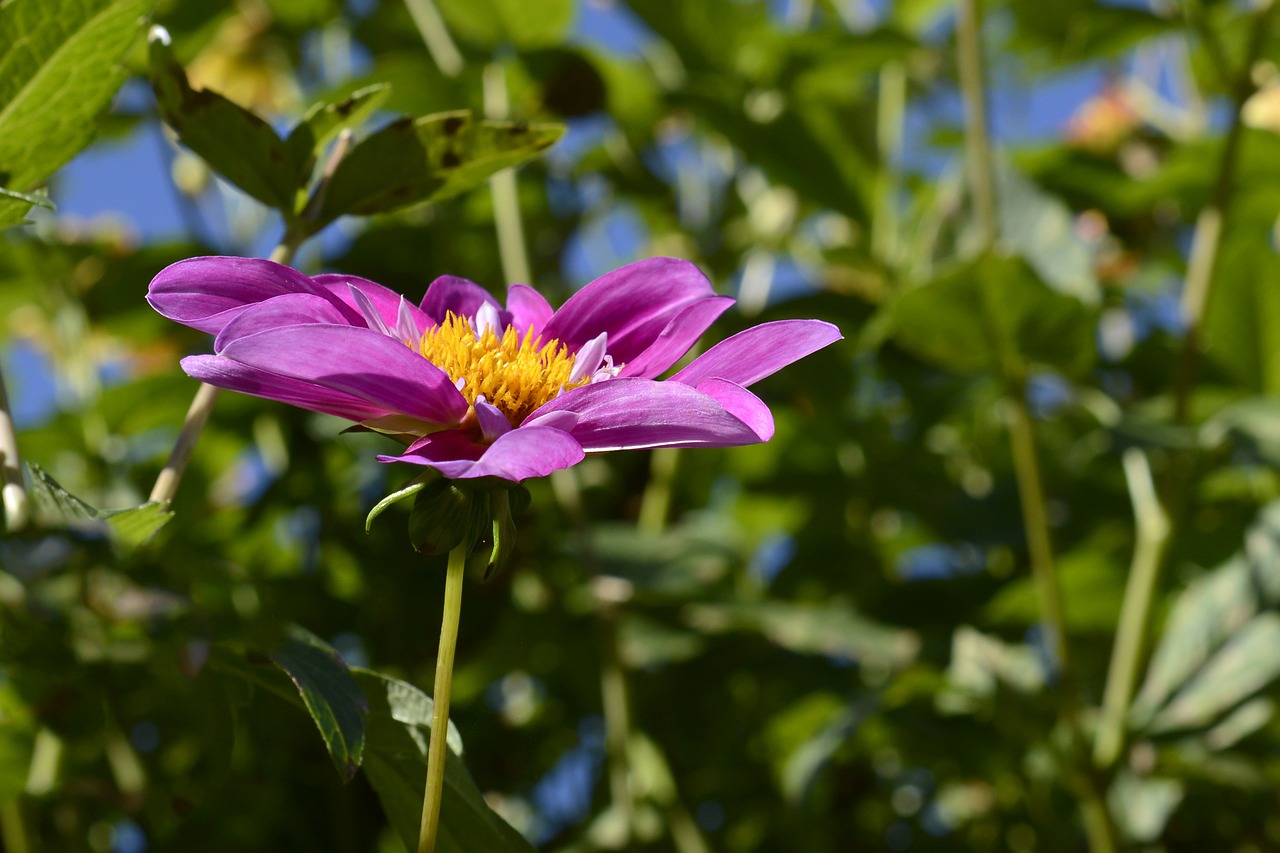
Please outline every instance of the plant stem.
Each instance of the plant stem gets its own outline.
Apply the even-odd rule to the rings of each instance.
[[[1001,353],[1001,368],[1012,409],[1009,430],[1012,457],[1034,582],[1049,645],[1058,663],[1060,675],[1058,689],[1059,715],[1072,743],[1067,757],[1075,767],[1088,761],[1079,753],[1080,715],[1078,692],[1052,544],[1047,504],[1036,443],[1034,424],[1026,402],[1027,376],[1024,362],[1015,351]],[[999,226],[993,155],[988,134],[981,44],[982,20],[980,0],[960,0],[957,13],[957,61],[965,112],[965,149],[971,199],[977,230],[979,255],[987,255],[996,247]],[[1078,784],[1073,784],[1090,853],[1113,853],[1117,848],[1117,834],[1099,782],[1087,773],[1081,775]]]
[[[201,383],[184,419],[183,425],[166,465],[157,478],[149,497],[152,502],[170,503],[175,496],[191,454],[218,399],[220,389]],[[330,180],[338,165],[350,150],[354,138],[349,130],[344,130],[338,137],[328,156],[323,170],[317,181],[302,217],[304,223],[318,213]],[[312,235],[306,227],[286,227],[280,242],[271,252],[269,260],[282,264],[290,264],[303,242]]]
[[[438,10],[432,0],[405,0],[406,6],[431,56],[443,74],[448,77],[456,77],[464,68],[464,60],[453,41]]]
[[[1093,756],[1096,766],[1105,769],[1115,765],[1124,743],[1125,718],[1133,696],[1146,639],[1146,629],[1161,567],[1171,536],[1172,526],[1157,496],[1148,462],[1141,450],[1128,449],[1122,458],[1136,522],[1136,542],[1108,673],[1103,705],[1095,739]]]
[[[7,531],[14,532],[25,526],[30,521],[30,505],[25,488],[15,426],[12,419],[3,375],[0,371],[0,502],[3,506]]]
[[[452,677],[461,607],[462,590],[467,553],[465,543],[453,548],[449,555],[445,584],[445,596],[433,694],[433,715],[418,853],[433,853],[436,844],[447,754],[447,737]]]
[[[518,188],[515,168],[507,168],[496,173],[489,179],[494,205],[494,216],[504,277],[508,283],[530,283],[531,273],[519,205]],[[505,121],[509,116],[509,106],[505,68],[495,61],[483,69],[484,106],[486,118]]]
[[[1059,664],[1063,717],[1073,727],[1078,721],[1078,707],[1073,663],[1066,635],[1066,623],[1057,576],[1041,468],[1035,444],[1034,426],[1025,399],[1025,382],[1016,382],[1011,391],[1012,415],[1009,426],[1012,455],[1028,547],[1032,574],[1044,623],[1049,634],[1048,644]]]
[[[649,535],[656,535],[661,533],[666,524],[671,504],[674,481],[678,467],[681,452],[680,448],[662,448],[652,451],[650,466],[650,478],[642,495],[637,524],[639,530]]]
[[[877,143],[879,158],[879,170],[876,178],[875,213],[871,226],[871,243],[873,255],[880,264],[891,269],[897,265],[900,223],[898,213],[898,185],[897,174],[903,138],[907,83],[905,67],[902,62],[888,62],[880,69],[877,105]]]
[[[1261,56],[1270,28],[1275,2],[1266,2],[1257,13],[1245,62],[1232,82],[1228,83],[1233,104],[1232,114],[1208,205],[1198,215],[1191,248],[1181,303],[1181,309],[1186,330],[1179,356],[1176,378],[1174,416],[1177,422],[1186,423],[1190,416],[1190,399],[1197,377],[1202,346],[1202,329],[1208,313],[1213,282],[1220,254],[1221,241],[1234,194],[1235,174],[1244,128],[1242,117],[1244,104],[1256,89],[1251,78],[1252,68]],[[1210,30],[1205,43],[1215,43]]]
[[[33,847],[29,839],[20,799],[15,798],[0,808],[0,840],[3,844],[3,849],[9,853],[31,853]]]
[[[982,252],[989,251],[995,244],[998,234],[998,226],[992,152],[987,127],[987,112],[981,44],[982,12],[979,0],[960,0],[957,11],[956,29],[957,41],[957,63],[964,109],[965,154],[972,203]]]

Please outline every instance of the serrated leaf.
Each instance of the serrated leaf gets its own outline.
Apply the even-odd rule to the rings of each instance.
[[[146,542],[174,516],[161,503],[149,502],[136,507],[119,510],[97,510],[65,489],[36,463],[24,463],[31,486],[30,495],[38,522],[49,527],[64,527],[107,537],[128,548],[138,547]]]
[[[353,673],[369,704],[366,753],[364,768],[391,824],[409,849],[416,849],[421,816],[432,711],[431,698],[410,684],[370,671],[357,670]],[[461,743],[451,725],[448,740],[450,748],[446,761],[437,852],[442,853],[528,853],[535,848],[489,808],[460,759]]]
[[[109,510],[100,512],[100,516],[112,529],[117,539],[128,547],[138,547],[149,541],[174,515],[164,503],[152,501],[136,507],[122,510]]]
[[[366,737],[364,716],[370,708],[351,672],[334,649],[306,630],[296,626],[290,626],[286,643],[272,655],[272,660],[290,677],[317,727],[336,767],[345,780],[351,780],[363,761]]]
[[[296,161],[293,152],[265,120],[213,91],[192,89],[184,71],[164,38],[152,37],[150,47],[150,76],[161,114],[185,145],[202,158],[220,175],[252,197],[288,215],[293,213],[303,164]]]
[[[0,187],[0,229],[21,225],[27,223],[26,216],[33,206],[38,206],[51,210],[55,209],[45,193],[21,193]]]
[[[400,119],[360,142],[339,164],[326,190],[315,227],[319,228],[341,215],[366,215],[388,212],[415,204],[444,200],[481,184],[496,172],[533,158],[551,146],[564,133],[561,125],[476,121],[468,111],[426,116],[418,120]]]
[[[889,309],[893,338],[901,347],[940,367],[963,373],[1000,372],[1010,359],[1052,367],[1072,376],[1086,371],[1095,359],[1093,311],[1077,298],[1050,288],[1020,258],[991,255],[966,263],[928,283],[905,291]]]
[[[106,109],[126,75],[119,61],[142,31],[153,0],[10,0],[0,5],[0,182],[20,192],[39,184],[87,145],[96,133],[95,117]]]

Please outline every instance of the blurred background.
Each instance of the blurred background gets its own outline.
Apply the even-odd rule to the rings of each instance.
[[[452,716],[465,744],[465,763],[488,804],[539,849],[554,851],[1280,851],[1280,515],[1268,508],[1280,492],[1280,288],[1275,241],[1280,199],[1280,50],[1269,3],[1237,0],[964,0],[158,0],[102,0],[135,24],[120,48],[121,82],[79,154],[18,193],[47,185],[49,202],[0,235],[0,360],[23,459],[44,471],[36,524],[0,539],[0,833],[4,851],[402,851],[365,773],[344,783],[302,708],[207,664],[224,649],[271,649],[285,623],[303,626],[357,666],[428,687],[434,668],[445,561],[413,552],[400,505],[363,530],[368,510],[418,472],[376,463],[388,442],[326,417],[235,394],[222,394],[171,508],[175,517],[140,547],[66,518],[143,505],[197,388],[177,367],[180,356],[210,350],[208,337],[159,318],[142,299],[164,265],[199,254],[267,256],[284,234],[282,215],[225,179],[163,123],[151,85],[141,12],[165,27],[193,88],[217,91],[286,136],[310,108],[386,82],[390,93],[355,131],[360,140],[396,118],[465,108],[493,119],[563,123],[564,137],[539,158],[447,200],[338,219],[300,247],[299,270],[360,274],[417,299],[438,274],[467,276],[502,298],[508,281],[531,282],[556,304],[598,275],[644,256],[687,257],[738,303],[707,336],[708,343],[765,320],[807,316],[837,323],[846,339],[758,385],[778,420],[775,440],[752,448],[611,454],[535,483],[510,570],[465,591]],[[11,36],[31,0],[7,0]]]

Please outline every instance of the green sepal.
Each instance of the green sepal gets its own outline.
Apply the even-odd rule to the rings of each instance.
[[[428,471],[413,480],[407,485],[383,498],[369,512],[366,519],[366,533],[370,532],[373,521],[389,507],[394,504],[418,493],[427,486],[434,472]]]
[[[418,492],[409,519],[409,533],[412,546],[420,552],[430,554],[446,553],[463,544],[469,554],[484,533],[489,521],[489,497],[487,492],[474,490],[460,485],[455,481],[440,479],[428,484]]]

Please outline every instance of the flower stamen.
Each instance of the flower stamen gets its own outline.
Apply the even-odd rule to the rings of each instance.
[[[539,407],[565,390],[587,384],[591,377],[573,377],[575,355],[557,340],[545,342],[530,328],[522,335],[509,326],[499,337],[492,323],[472,325],[469,319],[450,312],[442,324],[423,333],[417,347],[421,354],[459,383],[459,390],[473,407],[480,396],[503,413],[513,426],[517,426]]]

